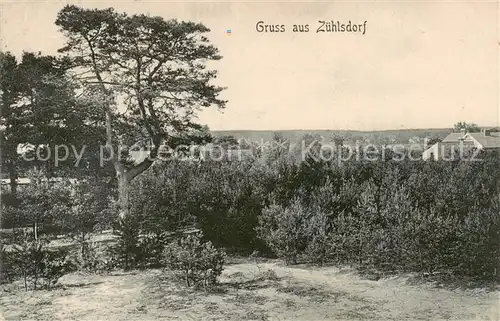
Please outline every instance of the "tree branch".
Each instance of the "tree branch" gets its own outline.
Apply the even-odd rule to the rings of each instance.
[[[129,182],[135,178],[137,176],[149,168],[154,162],[158,154],[158,151],[161,143],[161,139],[160,137],[156,137],[152,140],[154,145],[150,151],[150,154],[139,164],[126,171],[126,178]]]

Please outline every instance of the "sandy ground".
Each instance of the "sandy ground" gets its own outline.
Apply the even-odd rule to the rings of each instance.
[[[25,292],[19,289],[5,288],[0,293],[0,320],[14,320],[108,321],[200,320],[305,320],[309,321],[334,320],[500,320],[499,305],[499,291],[487,291],[483,289],[467,290],[448,290],[428,284],[408,285],[408,276],[373,281],[360,278],[351,271],[328,268],[286,267],[277,262],[271,262],[258,264],[245,262],[227,266],[221,279],[221,285],[214,291],[206,293],[202,290],[188,289],[169,273],[156,270],[142,272],[116,273],[104,276],[84,275],[67,275],[59,280],[60,288],[49,291]]]

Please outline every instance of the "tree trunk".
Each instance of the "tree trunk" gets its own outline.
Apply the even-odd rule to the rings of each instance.
[[[132,168],[127,170],[120,162],[117,158],[114,161],[114,165],[117,177],[118,185],[119,216],[122,220],[130,214],[130,182],[137,176],[145,171],[153,164],[153,160],[147,158],[139,164]],[[154,159],[156,157],[159,144],[158,142],[150,153],[150,157]]]
[[[82,260],[85,260],[86,256],[86,246],[85,231],[82,231],[81,242],[81,250]]]
[[[24,284],[25,292],[29,291],[28,290],[27,279],[27,274],[26,270],[23,270],[23,276]]]
[[[17,183],[18,175],[15,169],[12,168],[9,170],[10,186],[11,195],[16,196],[17,194],[17,188],[18,184]]]
[[[119,218],[123,219],[129,216],[130,212],[130,182],[126,174],[122,172],[117,174],[118,184],[118,189],[119,211]]]

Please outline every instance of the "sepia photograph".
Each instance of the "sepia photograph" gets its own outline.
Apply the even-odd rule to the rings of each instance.
[[[500,321],[500,12],[499,1],[360,1],[311,1],[31,0],[0,0],[0,321],[154,321],[158,320],[235,321],[439,320]]]

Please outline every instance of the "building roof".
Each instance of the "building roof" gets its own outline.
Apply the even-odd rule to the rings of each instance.
[[[18,178],[17,180],[17,184],[20,185],[30,184],[31,182],[32,181],[28,178]],[[11,179],[1,179],[1,184],[10,184]]]
[[[20,185],[27,185],[31,183],[31,179],[29,178],[23,177],[25,178],[18,178],[17,180],[17,184]],[[54,177],[49,179],[50,182],[62,182],[67,179],[66,178],[58,177]],[[6,185],[10,184],[11,180],[9,179],[1,179],[1,183],[2,185]],[[77,180],[73,178],[67,178],[68,181],[73,184],[77,182]],[[44,179],[41,181],[46,181],[46,179]]]
[[[459,141],[464,135],[464,133],[460,133],[460,132],[458,133],[451,133],[447,136],[440,142],[445,143],[455,143],[459,142]]]
[[[490,135],[485,135],[482,133],[470,133],[467,135],[471,137],[475,140],[485,148],[500,148],[500,133],[498,132],[492,132],[488,134]]]

